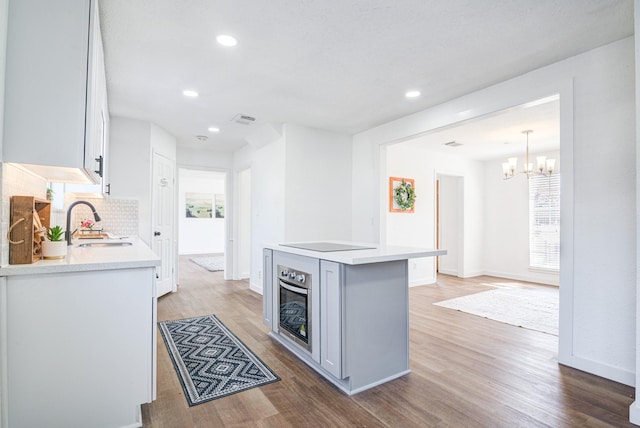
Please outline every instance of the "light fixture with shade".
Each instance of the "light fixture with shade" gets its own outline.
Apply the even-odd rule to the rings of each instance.
[[[525,130],[521,132],[526,135],[526,146],[524,170],[516,173],[517,167],[517,157],[512,157],[507,159],[507,162],[502,163],[503,177],[506,180],[514,177],[520,174],[525,174],[528,179],[530,175],[537,175],[548,176],[553,173],[555,166],[555,159],[548,159],[544,156],[537,156],[536,158],[535,169],[534,167],[534,163],[529,161],[529,134],[533,132],[532,130]]]

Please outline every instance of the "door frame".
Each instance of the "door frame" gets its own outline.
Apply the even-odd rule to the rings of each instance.
[[[225,168],[205,167],[207,166],[184,164],[178,164],[176,168],[178,171],[182,169],[224,174],[225,188],[225,215],[224,219],[225,223],[225,236],[224,253],[225,257],[224,278],[226,280],[234,279],[234,227],[235,221],[234,217],[235,213],[234,204],[235,199],[233,195],[234,187],[234,175],[231,170]],[[179,200],[179,174],[177,174],[176,196],[176,200]],[[177,235],[179,240],[179,229],[176,225],[178,231]],[[176,245],[176,254],[178,253],[178,249]],[[177,207],[178,211],[181,208]]]

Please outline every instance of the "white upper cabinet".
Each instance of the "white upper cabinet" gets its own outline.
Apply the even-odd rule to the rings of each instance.
[[[109,117],[106,99],[106,84],[97,0],[10,0],[8,20],[3,161],[24,164],[50,181],[82,181],[106,185],[105,175]],[[65,178],[65,170],[76,174],[76,178]]]

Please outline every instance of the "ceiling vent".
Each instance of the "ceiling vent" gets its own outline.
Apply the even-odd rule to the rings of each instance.
[[[464,145],[461,143],[459,143],[455,141],[452,141],[444,143],[445,146],[452,147],[458,147]]]
[[[255,122],[256,120],[255,118],[248,115],[238,114],[232,118],[232,122],[233,122],[245,125],[249,125]]]

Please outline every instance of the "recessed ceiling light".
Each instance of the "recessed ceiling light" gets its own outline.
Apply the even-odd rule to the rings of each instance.
[[[210,127],[209,126],[208,131],[212,133],[216,133],[220,132],[220,129],[217,127]]]
[[[413,90],[405,93],[405,97],[410,98],[415,98],[420,96],[421,95],[420,91],[414,90]]]
[[[221,34],[216,37],[216,39],[217,43],[223,46],[230,47],[236,46],[237,44],[237,39],[231,35]]]
[[[193,98],[198,97],[198,92],[191,90],[184,90],[182,95]]]

